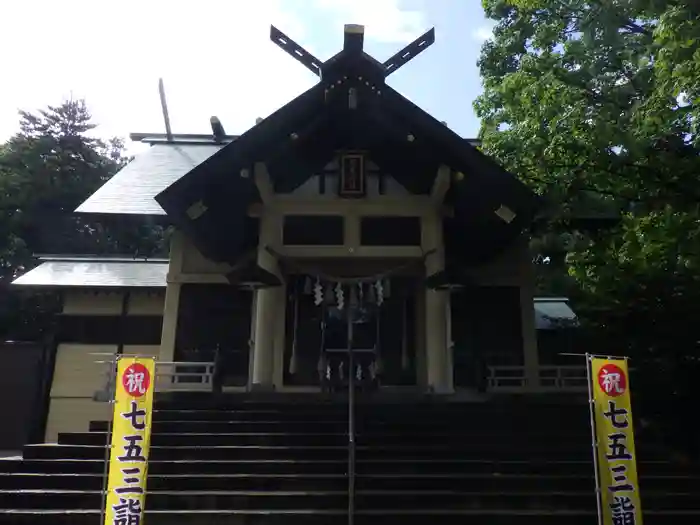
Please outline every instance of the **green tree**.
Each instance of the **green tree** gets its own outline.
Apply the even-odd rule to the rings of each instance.
[[[700,331],[693,319],[693,305],[700,297],[700,179],[698,173],[700,154],[700,16],[693,0],[482,0],[486,14],[496,22],[494,37],[483,46],[480,65],[485,90],[474,105],[482,121],[483,148],[549,199],[557,213],[549,231],[535,239],[536,248],[570,276],[571,293],[579,292],[579,307],[596,338],[596,351],[632,355],[639,368],[652,367],[640,379],[687,403],[698,391],[687,373],[698,373]],[[592,208],[621,212],[622,220],[615,227],[591,231],[573,219]]]
[[[91,135],[95,127],[84,100],[69,100],[58,106],[50,106],[36,113],[20,112],[19,132],[0,148],[0,287],[7,292],[7,287],[13,278],[36,265],[34,254],[133,254],[150,255],[163,251],[163,228],[148,223],[140,224],[118,218],[114,220],[74,215],[74,209],[127,162],[122,140],[114,139],[105,142]],[[0,306],[0,316],[5,322],[0,332],[30,332],[45,321],[46,316],[42,316],[41,295],[26,297],[3,293],[4,304]]]

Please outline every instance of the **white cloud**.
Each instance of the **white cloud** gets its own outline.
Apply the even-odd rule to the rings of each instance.
[[[397,43],[405,45],[419,36],[427,29],[425,17],[422,11],[402,8],[400,0],[316,0],[316,5],[323,10],[330,11],[334,20],[333,25],[340,29],[345,23],[354,23],[366,25],[366,37],[384,43]]]
[[[308,11],[308,3],[288,0],[214,0],[191,3],[156,0],[141,1],[131,0],[25,0],[21,2],[8,2],[0,19],[0,39],[5,77],[0,85],[0,142],[16,131],[18,109],[34,110],[49,104],[59,104],[66,97],[85,98],[99,124],[98,134],[124,136],[133,131],[158,132],[164,129],[156,84],[160,76],[164,78],[173,132],[209,133],[209,116],[218,115],[228,133],[240,133],[252,126],[258,116],[265,117],[313,84],[316,77],[269,41],[269,25],[274,24],[314,54],[322,42],[315,41],[303,17]],[[330,24],[361,23],[366,25],[368,39],[406,43],[423,31],[423,16],[418,12],[401,10],[396,0],[317,0],[318,14],[330,19]]]

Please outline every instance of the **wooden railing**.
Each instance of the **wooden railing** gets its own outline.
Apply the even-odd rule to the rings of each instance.
[[[547,391],[570,392],[585,392],[587,388],[586,366],[549,366],[545,365],[538,368],[539,385],[529,385],[524,366],[488,366],[487,385],[488,390],[494,392],[506,392]]]
[[[214,388],[216,363],[212,362],[171,362],[157,361],[156,368],[155,392],[212,392]],[[104,388],[96,392],[93,397],[97,401],[112,401],[114,394],[114,371],[115,365],[114,354],[92,354],[99,359],[94,362],[103,366]]]
[[[582,392],[587,390],[588,380],[585,366],[568,365],[566,366],[539,366],[540,389],[548,390]]]
[[[539,385],[529,385],[524,366],[487,366],[486,389],[491,392],[510,393],[541,392],[549,391],[578,393],[587,391],[586,366],[551,366],[546,365],[538,367]],[[216,384],[216,362],[169,362],[157,361],[156,366],[156,392],[214,392]],[[99,401],[108,401],[112,399],[114,391],[114,354],[96,354],[102,358],[94,362],[104,365],[104,388],[94,394],[94,398]],[[356,383],[362,384],[363,380]]]
[[[160,361],[156,363],[156,392],[163,391],[212,391],[214,384],[215,362],[164,362]]]

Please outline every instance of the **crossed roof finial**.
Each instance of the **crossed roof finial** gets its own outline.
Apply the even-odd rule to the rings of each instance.
[[[270,39],[277,45],[315,74],[321,77],[325,63],[317,58],[274,26],[271,26]],[[406,46],[390,58],[382,63],[385,78],[399,69],[435,42],[435,31],[433,28]],[[364,26],[356,24],[346,24],[344,30],[344,47],[342,52],[349,53],[362,53],[364,40]]]

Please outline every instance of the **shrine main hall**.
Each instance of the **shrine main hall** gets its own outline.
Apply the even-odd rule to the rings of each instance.
[[[342,393],[353,380],[367,394],[476,395],[490,391],[523,392],[586,388],[584,368],[554,366],[552,355],[538,351],[538,339],[559,319],[575,319],[564,298],[537,298],[528,235],[541,203],[538,196],[479,149],[478,141],[463,138],[387,85],[386,78],[434,42],[432,30],[383,63],[363,52],[363,27],[347,25],[342,51],[323,63],[273,27],[272,40],[319,77],[315,85],[241,135],[228,135],[218,118],[211,117],[212,134],[136,133],[130,137],[150,146],[81,204],[75,213],[164,224],[171,230],[169,258],[51,256],[14,282],[16,288],[60,291],[63,299],[45,437],[48,441],[67,430],[86,429],[91,420],[105,420],[109,407],[98,398],[105,395],[105,364],[118,354],[156,356],[159,362],[158,390],[299,393]]]

